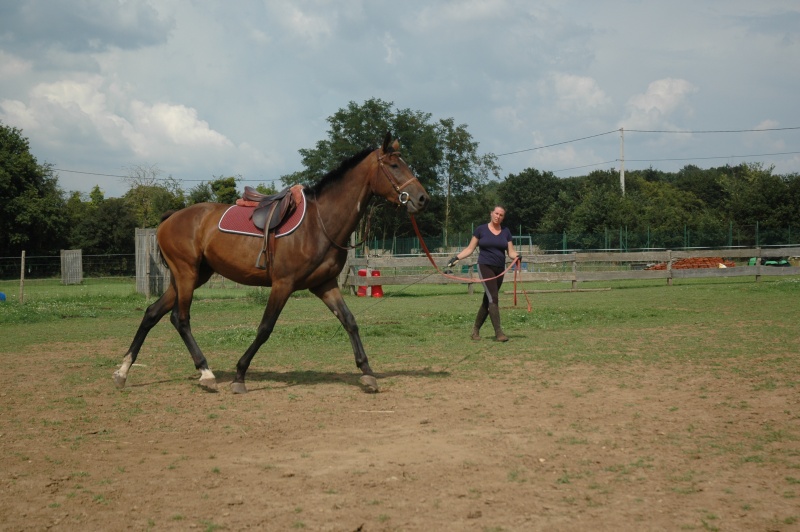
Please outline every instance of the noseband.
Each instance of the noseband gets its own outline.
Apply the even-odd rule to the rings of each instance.
[[[402,205],[406,205],[410,199],[410,194],[402,190],[413,182],[419,183],[418,179],[414,177],[401,184],[397,181],[393,175],[386,167],[383,161],[383,159],[389,155],[396,155],[401,159],[398,152],[394,152],[382,155],[378,157],[379,168],[392,186],[394,190],[398,193],[398,202]]]

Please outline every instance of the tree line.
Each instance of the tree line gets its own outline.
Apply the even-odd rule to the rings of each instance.
[[[652,169],[628,171],[623,195],[617,170],[595,170],[583,176],[560,178],[549,172],[531,168],[502,177],[496,155],[480,153],[465,124],[457,125],[453,118],[434,120],[430,113],[395,108],[393,103],[373,98],[361,104],[352,102],[328,118],[328,136],[313,147],[300,150],[302,169],[279,179],[285,185],[313,183],[363,148],[376,145],[388,130],[401,140],[403,156],[433,198],[428,209],[416,217],[423,234],[442,238],[447,245],[449,235],[471,231],[472,227],[488,220],[488,214],[497,203],[507,209],[506,223],[514,234],[562,235],[580,248],[600,248],[609,230],[645,234],[663,247],[680,247],[680,237],[688,230],[717,235],[728,233],[735,227],[759,226],[763,230],[789,229],[800,213],[800,178],[797,173],[779,175],[759,162],[702,169],[690,164],[675,173]],[[242,191],[239,176],[215,176],[185,191],[177,179],[161,177],[157,167],[141,165],[128,169],[128,190],[121,198],[106,198],[98,185],[89,193],[62,191],[52,165],[39,163],[29,149],[28,141],[18,128],[0,124],[0,256],[17,256],[23,249],[30,255],[57,255],[61,249],[82,249],[85,254],[133,254],[136,227],[157,227],[163,212],[206,201],[234,203]],[[368,212],[369,238],[388,239],[413,236],[408,216],[385,201],[374,201]],[[273,185],[255,187],[266,193],[276,191]]]

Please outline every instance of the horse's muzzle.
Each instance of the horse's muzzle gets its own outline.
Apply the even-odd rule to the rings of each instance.
[[[399,198],[401,204],[405,205],[408,213],[413,214],[420,212],[425,209],[430,199],[427,193],[421,193],[417,196],[413,196],[404,191]]]

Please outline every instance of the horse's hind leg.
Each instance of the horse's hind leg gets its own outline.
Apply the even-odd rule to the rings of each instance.
[[[292,290],[287,287],[274,283],[271,289],[269,298],[261,321],[257,329],[256,336],[254,340],[237,363],[236,370],[236,376],[230,387],[232,392],[238,394],[246,393],[245,376],[251,362],[257,351],[269,338],[273,330],[278,318],[284,307],[290,295]]]
[[[122,389],[125,387],[128,372],[135,361],[142,346],[150,330],[160,321],[162,317],[174,307],[176,299],[176,291],[171,284],[161,297],[147,308],[136,334],[128,350],[123,359],[121,367],[113,373],[113,379],[117,388]]]
[[[365,392],[370,393],[379,393],[378,383],[369,365],[368,359],[361,341],[357,324],[354,316],[345,303],[335,279],[310,290],[319,297],[340,321],[349,336],[355,357],[356,366],[363,372],[359,382]]]

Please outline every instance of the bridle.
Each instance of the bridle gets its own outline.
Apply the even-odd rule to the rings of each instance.
[[[402,184],[399,183],[390,170],[387,169],[383,161],[385,157],[395,155],[402,161],[398,152],[394,151],[390,153],[385,153],[377,158],[378,160],[379,168],[382,172],[398,195],[398,202],[402,205],[406,205],[410,199],[410,194],[402,190],[412,183],[415,182],[419,183],[418,179],[414,176]]]
[[[410,200],[410,194],[402,190],[414,182],[420,183],[415,176],[401,184],[394,177],[391,171],[387,169],[383,161],[384,157],[395,155],[402,161],[397,150],[389,153],[385,153],[377,157],[379,168],[387,179],[393,188],[398,194],[398,203],[405,206]],[[341,250],[348,251],[359,247],[364,244],[365,240],[350,246],[343,246],[337,243],[328,233],[320,214],[318,206],[316,210],[316,215],[323,232],[330,242],[337,248]],[[369,231],[369,216],[367,222],[367,227],[365,234]]]

